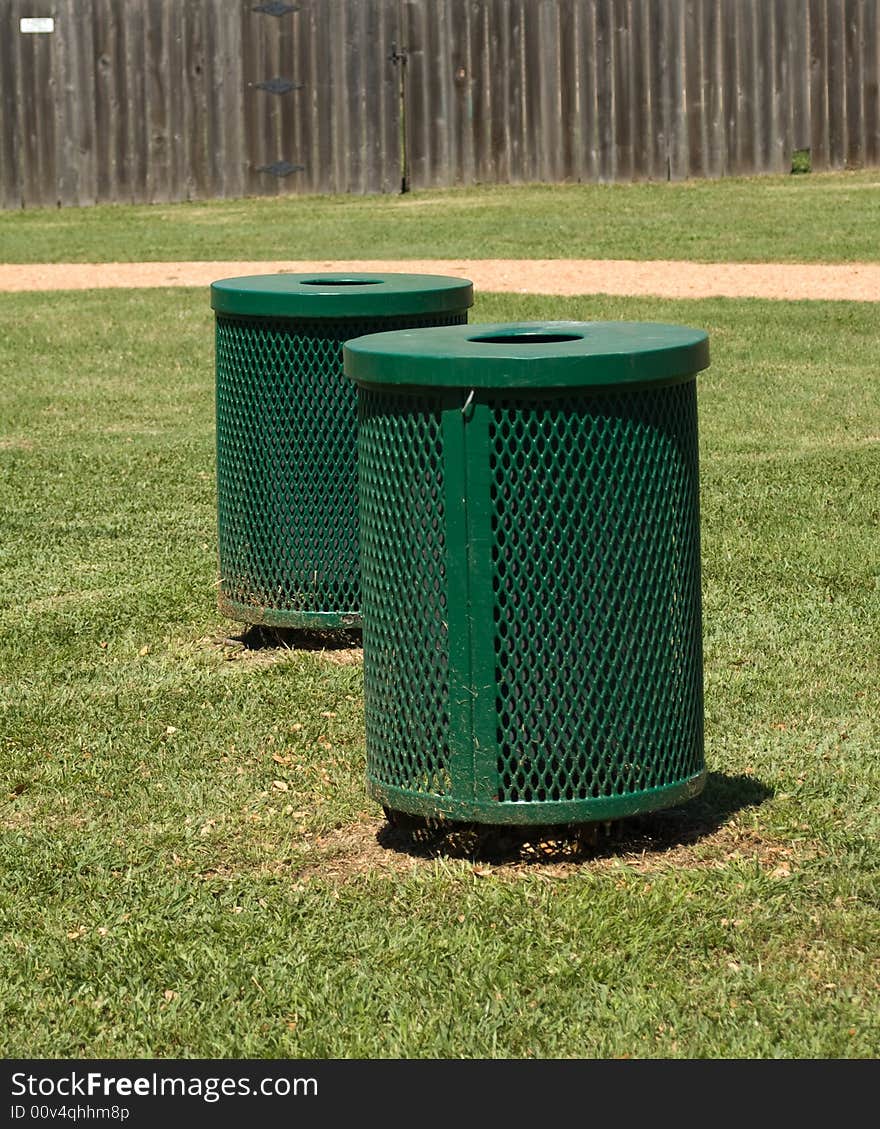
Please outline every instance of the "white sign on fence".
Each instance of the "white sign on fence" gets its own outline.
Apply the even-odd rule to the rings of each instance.
[[[54,18],[49,17],[20,18],[20,32],[33,34],[36,33],[50,33],[54,31]]]

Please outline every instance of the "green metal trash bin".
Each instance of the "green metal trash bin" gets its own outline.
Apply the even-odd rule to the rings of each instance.
[[[246,276],[215,281],[210,288],[216,329],[216,420],[220,610],[231,618],[249,623],[285,627],[338,628],[360,626],[356,484],[356,392],[342,371],[342,344],[348,338],[379,331],[465,323],[474,295],[469,280],[432,275],[323,273]]]
[[[699,330],[663,324],[553,322],[456,327],[387,333],[350,341],[345,346],[345,372],[359,387],[359,476],[368,789],[387,811],[484,824],[550,824],[604,821],[679,803],[699,792],[704,782],[696,372],[709,365],[707,335]]]

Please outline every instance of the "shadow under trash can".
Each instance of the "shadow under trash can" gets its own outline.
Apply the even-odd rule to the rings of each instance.
[[[235,620],[275,627],[329,628],[361,626],[356,495],[356,393],[342,373],[342,346],[345,339],[378,331],[464,323],[473,300],[473,285],[466,279],[432,275],[319,273],[246,276],[215,281],[210,288],[216,326],[216,419],[220,611]]]
[[[604,821],[680,803],[700,792],[704,778],[696,373],[710,363],[706,332],[666,324],[552,322],[463,326],[384,333],[346,343],[344,372],[359,385],[359,487],[368,790],[393,820],[395,813],[484,824],[550,824]]]

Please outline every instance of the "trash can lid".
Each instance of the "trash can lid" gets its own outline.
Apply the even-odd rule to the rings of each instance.
[[[211,305],[214,310],[223,314],[280,318],[327,318],[378,317],[459,312],[473,305],[473,284],[467,279],[446,276],[397,273],[316,272],[312,273],[285,273],[236,277],[218,280],[211,284]]]
[[[709,365],[708,334],[702,330],[664,323],[547,321],[498,324],[476,324],[385,332],[354,338],[343,345],[345,375],[362,384],[478,388],[547,388],[622,385],[677,381],[689,377]]]

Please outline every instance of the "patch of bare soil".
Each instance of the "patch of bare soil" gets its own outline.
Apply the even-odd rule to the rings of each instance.
[[[360,632],[355,630],[332,631],[266,627],[252,624],[239,636],[214,635],[204,642],[219,649],[227,661],[246,662],[252,665],[270,665],[289,658],[300,652],[313,653],[322,660],[337,665],[350,665],[360,663],[363,659]]]
[[[808,847],[775,840],[750,828],[739,827],[732,814],[720,821],[709,813],[688,806],[576,830],[564,828],[478,828],[466,825],[447,825],[443,827],[398,828],[381,819],[363,821],[336,830],[313,841],[313,859],[295,874],[296,881],[322,880],[343,883],[367,874],[406,875],[434,865],[437,860],[459,860],[467,864],[475,876],[520,877],[527,873],[550,879],[565,878],[584,870],[605,871],[621,865],[640,874],[683,869],[723,869],[732,864],[748,860],[780,879],[788,877],[796,863],[809,854]]]
[[[606,294],[690,298],[717,296],[833,300],[880,301],[880,263],[813,264],[779,263],[700,263],[672,261],[602,260],[497,260],[436,259],[396,261],[352,260],[247,262],[243,261],[70,264],[0,264],[0,291],[186,286],[207,286],[217,279],[242,275],[291,272],[350,271],[378,272],[399,271],[464,275],[481,291],[559,295]]]

